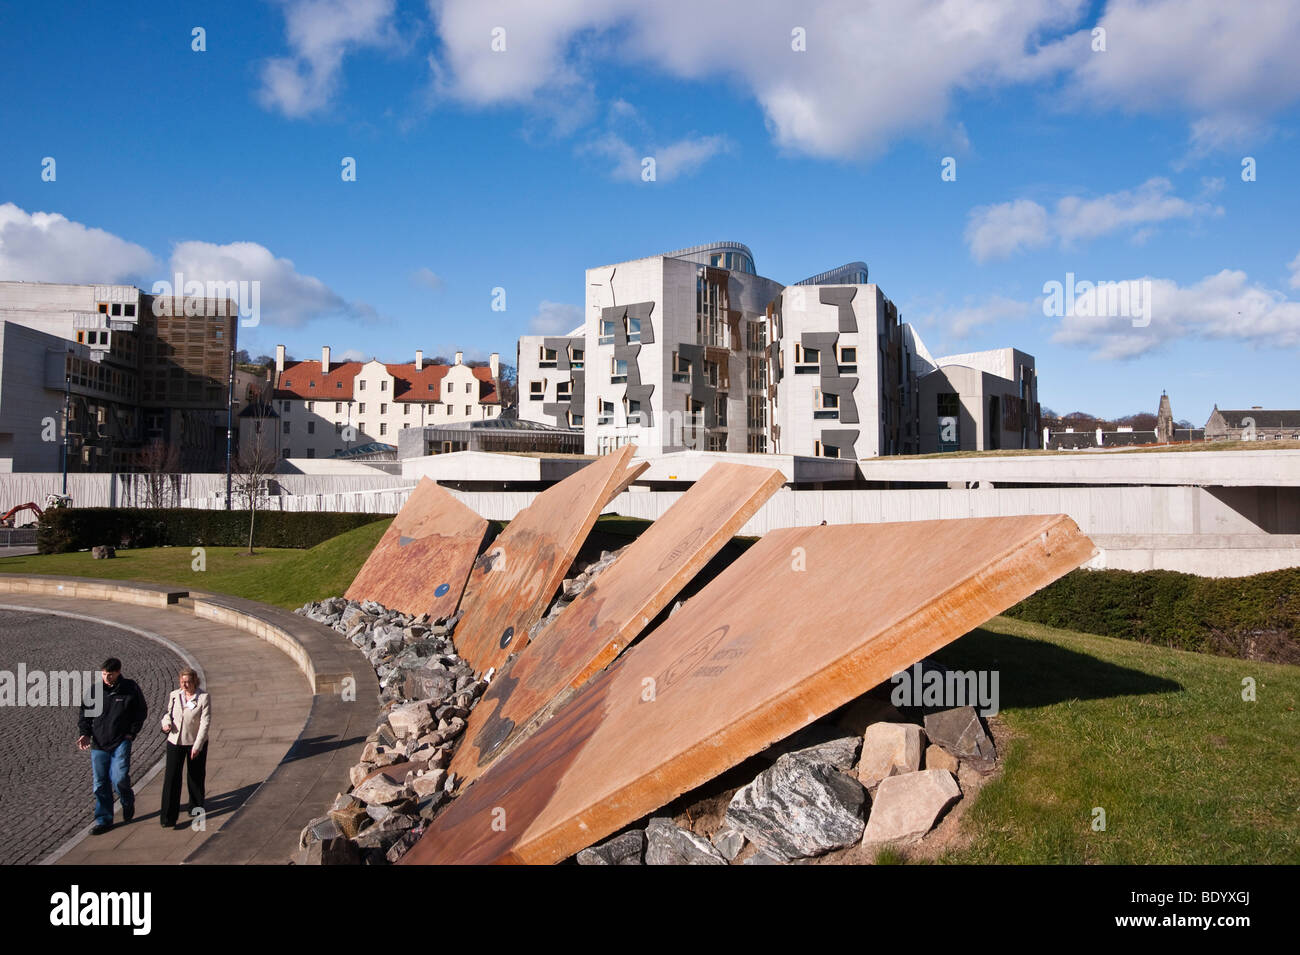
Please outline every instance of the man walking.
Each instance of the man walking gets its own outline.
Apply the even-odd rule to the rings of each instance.
[[[132,742],[139,733],[147,716],[147,705],[137,683],[121,676],[121,661],[111,656],[102,665],[102,682],[98,700],[87,700],[83,705],[79,721],[78,749],[91,751],[95,805],[95,825],[91,831],[92,835],[103,834],[111,829],[113,821],[113,792],[117,791],[122,807],[123,822],[130,822],[134,815],[134,797],[130,777],[130,761]]]

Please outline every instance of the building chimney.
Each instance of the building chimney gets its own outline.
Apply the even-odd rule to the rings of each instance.
[[[456,351],[455,356],[454,363],[457,365],[461,365],[463,362],[463,351]]]
[[[330,370],[331,358],[331,347],[325,344],[322,348],[321,367],[322,375],[328,374]]]
[[[495,381],[499,376],[499,372],[500,358],[499,353],[493,353],[490,354],[489,363],[491,376]]]
[[[275,354],[275,373],[277,382],[284,370],[285,360],[285,346],[281,344],[277,344]]]
[[[415,358],[414,367],[417,372],[421,371],[423,366],[423,350],[417,349],[415,353]]]

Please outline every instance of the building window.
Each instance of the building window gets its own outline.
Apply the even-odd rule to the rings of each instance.
[[[335,431],[336,434],[341,434],[343,427],[343,422],[339,421],[334,423]]]
[[[633,425],[640,425],[642,422],[641,403],[637,400],[630,400],[625,398],[625,412],[628,424]]]
[[[571,427],[582,427],[584,419],[584,415],[571,412],[569,412],[569,422]]]
[[[136,305],[133,303],[124,304],[124,316],[129,317],[135,317],[136,313]]]
[[[341,390],[342,388],[342,384],[343,384],[341,380],[337,381],[336,382],[336,390]]]
[[[598,340],[598,344],[602,345],[614,343],[614,337],[615,333],[613,320],[606,320],[602,319],[600,322],[600,332]]]
[[[98,312],[101,314],[108,314],[108,307],[107,303],[98,303]]]
[[[387,403],[380,403],[380,415],[387,414],[387,407],[388,407]]]
[[[544,399],[545,385],[545,381],[531,381],[529,394],[530,400],[539,401]]]
[[[386,392],[388,389],[388,381],[389,380],[385,379],[380,381],[381,387],[381,391]]]
[[[691,366],[689,361],[684,358],[677,352],[673,352],[672,361],[672,381],[679,383],[689,383],[691,379]]]
[[[113,303],[111,307],[111,315],[121,317],[121,304],[117,303]]]
[[[85,344],[85,331],[78,331],[76,334],[76,342]]]
[[[629,317],[626,319],[627,339],[629,343],[639,343],[641,340],[641,320]]]
[[[410,404],[403,404],[403,416],[409,416],[410,410]]]
[[[626,360],[620,360],[615,358],[611,358],[611,383],[622,383],[627,381],[627,364]]]
[[[313,401],[305,401],[305,410],[309,412],[313,411]]]
[[[820,355],[817,349],[804,348],[801,344],[795,343],[794,347],[795,355],[795,374],[818,373],[820,369]]]
[[[857,366],[856,347],[842,346],[839,349],[839,371],[845,373],[851,373],[856,372]]]
[[[286,420],[282,422],[282,434],[290,434],[290,422]]]
[[[336,414],[342,412],[342,402],[335,402],[334,410]]]
[[[465,407],[465,415],[469,417],[472,413],[471,406],[467,405]]]
[[[358,414],[364,414],[366,410],[366,406],[364,402],[359,403]]]
[[[307,458],[315,458],[315,449],[308,447],[306,454]]]
[[[282,458],[286,459],[290,458],[291,452],[289,448],[285,447],[282,451]]]
[[[958,393],[939,393],[937,396],[937,415],[944,417],[953,417],[958,416],[960,406]]]
[[[313,421],[307,421],[307,434],[314,434],[315,422]]]
[[[282,402],[282,412],[287,414],[290,410],[291,404],[287,399]]]
[[[572,368],[577,369],[583,369],[585,362],[585,349],[574,346],[570,346],[570,352],[571,356],[570,360]]]
[[[601,400],[599,403],[598,425],[608,425],[613,424],[614,407],[613,402],[609,402]]]
[[[363,379],[358,379],[358,390],[366,390],[366,381]]]
[[[557,350],[548,348],[543,345],[539,347],[539,366],[543,368],[552,368],[556,367],[557,357]]]
[[[381,422],[379,426],[379,433],[381,436],[386,435],[387,431],[387,423]]]
[[[557,400],[562,401],[567,401],[572,399],[572,388],[573,384],[572,380],[557,382]]]

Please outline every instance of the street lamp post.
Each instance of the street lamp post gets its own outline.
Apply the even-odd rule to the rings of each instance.
[[[65,409],[64,434],[62,459],[62,495],[67,496],[69,438],[70,424],[70,384],[71,378],[70,374],[65,372]]]
[[[227,447],[226,462],[226,509],[231,511],[232,471],[233,414],[234,392],[235,353],[232,341],[231,345],[229,367],[228,392]]]

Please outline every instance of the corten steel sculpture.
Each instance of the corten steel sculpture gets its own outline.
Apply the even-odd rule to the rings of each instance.
[[[498,674],[470,717],[460,746],[449,768],[463,781],[472,780],[535,727],[559,695],[582,684],[617,657],[785,482],[779,470],[726,463],[715,465],[622,553],[615,564],[606,570]]]
[[[483,544],[489,523],[430,479],[422,478],[345,593],[348,599],[376,601],[386,607],[410,614],[429,613],[432,618],[453,616],[463,594],[468,576]]]
[[[557,862],[629,824],[872,688],[1089,559],[1096,550],[1070,518],[1058,515],[791,528],[770,532],[674,615],[586,685],[530,737],[491,767],[436,818],[401,863]]]
[[[480,673],[501,666],[510,654],[520,651],[527,643],[529,630],[542,616],[613,490],[622,478],[635,448],[631,444],[600,458],[539,494],[526,509],[518,513],[473,567],[461,604],[465,614],[455,632],[457,652]]]

